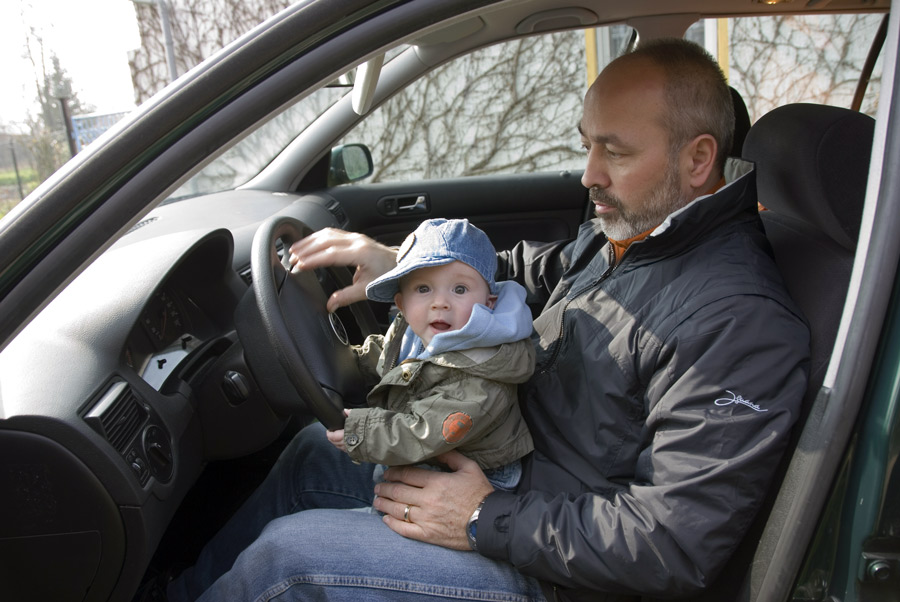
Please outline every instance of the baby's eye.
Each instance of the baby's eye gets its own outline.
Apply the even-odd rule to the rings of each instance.
[[[419,293],[422,294],[428,293],[431,289],[426,285],[418,285],[415,290]]]
[[[465,294],[468,290],[465,286],[461,285],[457,285],[454,289],[454,293],[461,295]]]

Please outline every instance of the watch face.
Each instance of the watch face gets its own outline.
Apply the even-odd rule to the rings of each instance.
[[[476,538],[477,524],[483,502],[481,502],[471,516],[466,526],[467,536],[471,549],[477,551]]]

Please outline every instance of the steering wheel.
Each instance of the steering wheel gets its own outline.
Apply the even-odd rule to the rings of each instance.
[[[340,317],[326,310],[327,295],[314,271],[292,271],[288,259],[288,250],[291,245],[314,231],[298,220],[287,216],[272,216],[259,227],[252,243],[251,267],[253,299],[265,339],[261,345],[258,341],[247,358],[252,367],[251,356],[255,356],[256,372],[272,375],[267,345],[297,396],[285,395],[282,378],[278,375],[259,378],[261,387],[267,394],[276,411],[293,412],[309,410],[330,430],[343,428],[344,421],[343,410],[345,399],[364,400],[366,390]],[[352,315],[364,337],[377,329],[377,322],[367,301],[351,305]],[[330,278],[337,283],[348,282],[348,268],[328,268]],[[247,326],[244,330],[249,340],[254,326]],[[279,240],[282,252],[279,256]]]

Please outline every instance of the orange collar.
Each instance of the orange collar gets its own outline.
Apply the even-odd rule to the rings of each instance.
[[[656,226],[634,237],[621,241],[608,238],[608,240],[611,245],[614,255],[614,264],[618,264],[621,258],[627,249],[632,243],[640,241],[646,238],[655,230]]]

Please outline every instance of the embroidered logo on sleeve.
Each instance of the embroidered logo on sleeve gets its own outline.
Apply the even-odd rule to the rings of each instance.
[[[767,412],[767,409],[762,409],[760,406],[749,401],[729,390],[725,390],[732,397],[724,397],[715,400],[715,405],[720,406],[726,406],[734,404],[740,404],[748,407],[757,412]]]
[[[452,444],[460,443],[473,426],[473,420],[468,414],[461,412],[456,412],[451,414],[443,421],[442,430],[442,435],[445,441]]]

